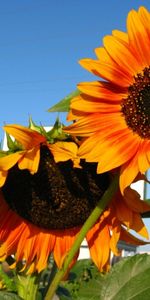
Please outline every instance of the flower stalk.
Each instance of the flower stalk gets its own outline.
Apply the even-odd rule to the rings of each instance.
[[[86,220],[79,233],[70,251],[66,257],[62,266],[58,271],[55,276],[48,290],[46,295],[45,300],[52,300],[53,297],[58,285],[65,275],[67,271],[72,260],[80,247],[81,244],[87,233],[91,227],[95,224],[99,217],[103,212],[106,207],[109,203],[117,191],[119,186],[119,180],[118,175],[116,175],[108,188],[99,201],[97,205],[90,215],[88,219]]]

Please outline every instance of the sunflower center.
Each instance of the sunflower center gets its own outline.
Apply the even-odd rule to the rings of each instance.
[[[6,182],[3,188],[2,188],[5,199],[11,209],[23,218],[38,226],[39,227],[49,229],[59,229],[72,228],[83,224],[109,185],[109,177],[107,173],[100,175],[96,175],[96,164],[90,164],[82,162],[83,169],[73,168],[71,160],[59,163],[56,164],[50,151],[46,146],[42,146],[41,149],[39,168],[37,173],[33,175],[30,174],[28,170],[20,170],[17,165],[10,169]]]
[[[135,81],[129,88],[128,91],[128,97],[122,100],[122,107],[121,111],[123,112],[127,125],[142,138],[145,138],[150,139],[150,67],[146,67],[143,71],[143,73],[137,74],[138,75],[134,77]]]

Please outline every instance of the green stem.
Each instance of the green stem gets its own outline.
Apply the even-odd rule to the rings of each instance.
[[[105,192],[95,208],[92,212],[91,214],[84,224],[79,233],[70,251],[66,257],[63,265],[61,269],[59,269],[54,278],[50,286],[46,295],[45,300],[52,300],[53,297],[59,283],[61,281],[65,274],[72,260],[80,247],[81,244],[86,235],[89,230],[95,223],[106,207],[111,200],[115,193],[117,192],[119,184],[118,175],[116,175],[113,180],[106,192]]]
[[[53,264],[50,275],[48,279],[48,281],[47,285],[44,290],[44,297],[47,293],[48,289],[51,284],[52,280],[53,282],[54,277],[56,274],[57,270],[57,266],[54,260],[53,259]]]

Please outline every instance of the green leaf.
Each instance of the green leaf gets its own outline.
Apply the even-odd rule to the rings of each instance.
[[[0,265],[0,277],[7,290],[7,291],[16,292],[16,287],[14,279],[14,277],[7,275],[7,273],[3,271],[2,265]]]
[[[0,291],[0,300],[22,300],[22,298],[21,298],[17,295],[16,294],[3,291]]]
[[[70,103],[72,99],[80,94],[80,92],[78,89],[74,91],[68,95],[55,105],[53,106],[49,109],[48,108],[48,112],[65,112],[69,111]]]
[[[127,299],[138,300],[149,299],[150,295],[150,256],[146,254],[141,255],[137,253],[137,255],[130,257],[124,259],[114,266],[111,271],[107,276],[104,283],[101,291],[101,295],[100,299],[107,300],[105,299],[116,300],[120,300]]]
[[[93,279],[94,281],[99,277],[102,276],[97,269],[90,259],[83,259],[78,261],[77,261],[73,268],[72,268],[67,281],[62,282],[57,291],[58,297],[59,295],[60,300],[71,300],[80,299],[79,295],[82,285],[85,284],[85,290],[87,290],[87,286],[89,287],[90,282],[92,282],[90,289],[92,290]],[[94,283],[94,293],[92,293],[92,298],[94,294],[96,287]],[[89,299],[85,293],[85,298],[83,299]],[[98,300],[95,297],[91,299]],[[99,283],[98,285],[98,290],[99,288]],[[89,292],[86,293],[89,294]]]
[[[59,294],[60,300],[111,300],[146,300],[150,299],[150,256],[147,254],[138,254],[131,257],[124,258],[113,266],[108,274],[103,275],[100,272],[98,276],[95,270],[93,274],[88,280],[83,280],[81,274],[79,276],[77,281],[77,277],[72,281],[67,281],[69,282],[62,284],[66,291]]]

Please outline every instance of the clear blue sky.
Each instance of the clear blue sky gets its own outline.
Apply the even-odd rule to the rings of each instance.
[[[4,139],[2,127],[4,123],[18,123],[24,125],[28,125],[29,114],[31,115],[34,121],[45,126],[54,124],[57,114],[47,112],[47,109],[76,89],[76,84],[81,81],[94,80],[93,76],[78,64],[78,60],[85,57],[95,57],[94,53],[94,49],[102,44],[102,40],[105,35],[110,34],[113,29],[126,30],[126,16],[131,9],[138,9],[139,6],[144,5],[150,10],[150,1],[128,0],[124,1],[116,0],[106,0],[104,1],[96,0],[18,0],[8,0],[4,1],[0,1],[0,101],[1,105],[0,130],[0,140]],[[61,114],[60,118],[64,123],[66,114]]]
[[[96,0],[19,0],[8,0],[4,1],[0,1],[0,101],[1,105],[0,130],[0,140],[3,136],[2,127],[4,123],[18,123],[23,125],[27,125],[30,114],[35,122],[47,125],[53,124],[57,115],[48,113],[46,110],[76,88],[76,84],[81,81],[90,80],[94,79],[92,75],[80,67],[78,60],[85,57],[94,57],[94,49],[102,44],[103,35],[110,34],[114,28],[125,30],[126,26],[126,17],[129,10],[133,8],[137,9],[140,5],[144,5],[150,10],[150,1],[127,0],[123,1],[117,0],[106,0],[104,1]],[[64,114],[60,118],[65,119]]]
[[[47,113],[47,109],[63,98],[72,91],[76,89],[76,84],[81,81],[94,80],[92,75],[80,67],[78,60],[85,57],[95,57],[93,49],[102,45],[102,38],[114,29],[126,30],[126,16],[131,9],[136,9],[143,4],[150,10],[150,0],[127,0],[123,1],[117,0],[55,0],[7,0],[5,1],[0,1],[0,101],[1,105],[0,130],[0,140],[3,140],[3,134],[2,127],[4,123],[18,123],[24,125],[28,125],[28,119],[30,114],[34,121],[47,126],[54,123],[57,114]],[[66,121],[63,113],[60,117],[62,121]]]

